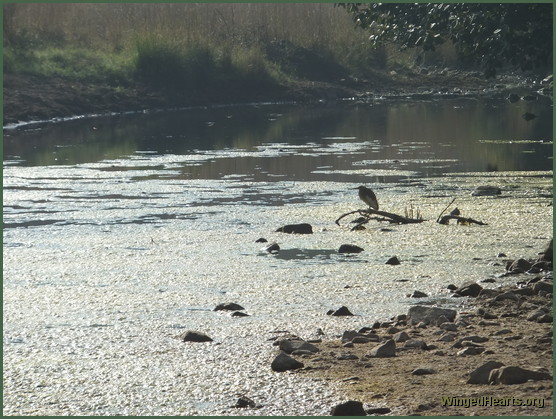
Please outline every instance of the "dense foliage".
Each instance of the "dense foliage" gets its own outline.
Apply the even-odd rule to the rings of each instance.
[[[340,3],[339,5],[351,13],[354,21],[358,26],[371,32],[370,40],[376,47],[391,41],[396,43],[402,48],[420,47],[423,51],[430,51],[447,41],[451,41],[462,58],[481,65],[487,78],[495,76],[497,69],[509,65],[525,70],[551,66],[552,60],[552,19],[553,7],[552,3],[434,3],[372,3],[358,4]]]

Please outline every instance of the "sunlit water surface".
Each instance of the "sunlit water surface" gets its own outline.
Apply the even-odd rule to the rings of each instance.
[[[451,298],[445,286],[495,277],[504,271],[504,258],[533,257],[552,235],[552,108],[541,98],[533,103],[470,99],[335,106],[264,105],[175,111],[90,119],[4,131],[4,414],[75,415],[326,415],[343,394],[324,382],[271,371],[270,363],[277,352],[269,340],[283,331],[314,339],[320,327],[327,338],[406,312],[411,303],[436,304],[466,309],[470,301]],[[341,214],[363,207],[353,188],[361,183],[373,187],[383,210],[401,214],[413,210],[427,220],[421,224],[393,225],[371,222],[365,231],[350,232],[349,216],[338,226],[334,222]],[[454,197],[462,215],[489,223],[484,226],[438,225],[435,219]],[[231,301],[243,305],[250,316],[238,318],[212,310],[218,303]],[[274,230],[287,223],[312,223],[313,235],[287,235]],[[210,334],[214,343],[184,343],[174,338],[188,329]],[[497,197],[474,197],[469,194],[477,185],[498,185],[504,193]],[[263,406],[256,410],[231,408],[243,393]],[[346,242],[366,249],[358,255],[338,255],[337,248]],[[326,316],[326,311],[346,305],[356,316],[344,318]],[[276,256],[265,252],[259,237],[278,242],[282,250]],[[417,289],[430,295],[417,301],[406,296]],[[385,265],[387,258],[397,255],[402,265]],[[520,116],[528,110],[538,117],[528,122]],[[497,278],[492,288],[516,278]]]

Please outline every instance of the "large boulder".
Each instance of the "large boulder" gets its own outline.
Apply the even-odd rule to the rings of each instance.
[[[532,262],[522,258],[516,260],[511,263],[507,270],[512,273],[523,273],[528,271],[532,266]]]
[[[506,366],[491,370],[489,377],[489,383],[496,384],[505,384],[507,385],[524,383],[530,380],[552,380],[552,376],[546,371],[540,371],[530,370],[515,366]]]
[[[496,361],[489,361],[487,362],[471,372],[469,375],[469,379],[467,380],[467,384],[488,384],[489,380],[490,372],[495,369],[502,367],[504,364],[500,362]]]
[[[384,343],[375,347],[369,352],[369,356],[378,358],[393,357],[396,355],[396,346],[394,340],[390,339]]]
[[[331,412],[331,416],[366,416],[366,413],[363,407],[363,402],[350,400],[339,404],[332,408]]]
[[[417,305],[410,307],[408,313],[408,317],[412,323],[418,323],[422,322],[426,324],[436,324],[437,319],[442,316],[446,317],[450,321],[454,321],[457,313],[455,310],[436,307],[421,306]]]
[[[540,290],[541,291],[545,291],[547,293],[553,293],[553,283],[551,282],[546,281],[542,280],[533,284],[532,291],[533,289],[534,294],[538,294]]]
[[[475,282],[470,281],[465,283],[457,289],[456,288],[455,293],[456,295],[466,297],[464,296],[473,297],[477,297],[483,289],[483,287],[477,283]]]

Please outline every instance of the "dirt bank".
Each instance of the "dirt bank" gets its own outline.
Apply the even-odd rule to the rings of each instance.
[[[526,85],[531,81],[515,76],[501,76],[496,80],[485,80],[481,73],[443,70],[413,72],[408,70],[390,73],[376,72],[366,80],[356,79],[343,79],[335,82],[294,81],[280,85],[268,85],[263,88],[251,89],[235,89],[233,85],[225,91],[212,92],[208,94],[193,96],[174,94],[170,95],[138,82],[125,86],[112,86],[91,82],[78,81],[55,77],[50,78],[21,74],[4,74],[4,108],[3,121],[4,125],[27,121],[42,120],[80,115],[143,110],[147,109],[260,101],[298,101],[331,100],[348,97],[389,94],[394,95],[433,93],[440,95],[453,94],[479,94],[485,91],[501,91],[515,86]]]

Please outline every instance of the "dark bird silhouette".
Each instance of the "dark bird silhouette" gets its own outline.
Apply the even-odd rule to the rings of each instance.
[[[364,186],[358,186],[360,187],[354,188],[359,190],[359,198],[371,208],[378,211],[379,207],[378,202],[376,197],[374,193],[371,189]]]

